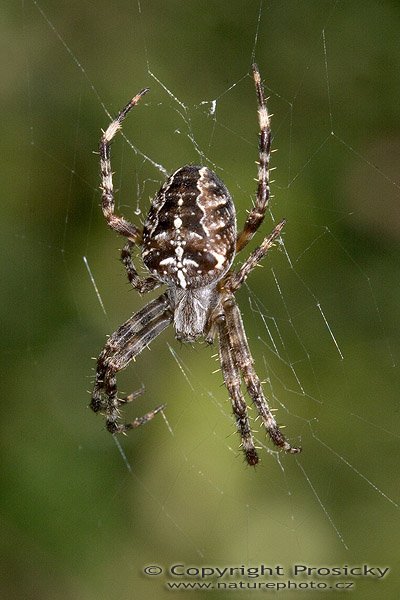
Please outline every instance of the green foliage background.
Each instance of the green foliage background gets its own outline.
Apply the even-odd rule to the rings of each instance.
[[[288,575],[294,563],[316,566],[369,565],[389,566],[392,572],[382,581],[356,577],[352,598],[398,598],[399,492],[399,379],[400,229],[399,188],[400,10],[398,2],[273,0],[257,1],[140,1],[107,1],[23,2],[6,2],[1,27],[3,50],[0,61],[3,116],[0,159],[2,178],[2,431],[3,574],[0,582],[1,598],[118,599],[171,597],[164,585],[168,575],[145,577],[141,571],[147,564],[168,565],[282,565]],[[262,465],[254,471],[243,464],[227,398],[209,347],[179,347],[169,330],[120,377],[120,386],[127,391],[146,385],[146,394],[127,414],[141,414],[165,400],[172,436],[161,417],[121,441],[129,468],[102,424],[87,408],[93,363],[107,335],[145,302],[129,289],[117,255],[122,242],[107,229],[99,210],[97,146],[100,128],[108,124],[105,106],[113,115],[137,90],[149,85],[151,93],[125,124],[124,133],[133,145],[169,170],[200,159],[190,134],[233,193],[241,223],[254,194],[257,124],[254,92],[249,72],[258,23],[255,56],[269,92],[274,131],[274,218],[286,217],[285,244],[293,265],[277,247],[238,295],[257,366],[290,439],[303,445],[301,457],[275,456],[262,449]],[[163,176],[120,138],[112,149],[121,211],[133,220],[138,198],[144,213]],[[82,258],[86,258],[108,314],[104,315]],[[327,319],[344,358],[338,353],[318,305]],[[215,119],[203,101],[217,99]],[[179,105],[157,82],[152,73],[185,105]],[[197,597],[218,598],[222,592],[197,592]],[[279,352],[274,352],[265,324],[269,324]],[[313,591],[313,598],[328,598],[328,591]],[[280,592],[280,598],[294,598],[299,592]],[[263,233],[273,225],[268,216]],[[247,599],[249,590],[234,596]]]

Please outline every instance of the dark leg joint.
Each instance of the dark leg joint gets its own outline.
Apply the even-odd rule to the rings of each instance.
[[[121,431],[121,427],[123,426],[117,424],[115,421],[107,421],[106,423],[106,427],[108,431],[112,434],[118,433]]]
[[[291,446],[282,433],[278,427],[276,430],[271,430],[268,432],[273,443],[278,447],[283,449],[286,453],[293,454],[297,454],[301,452],[301,447],[295,447]]]
[[[250,466],[254,466],[258,464],[259,460],[259,459],[258,455],[255,449],[250,449],[246,451],[245,452],[247,462]]]
[[[123,424],[119,424],[112,420],[106,420],[106,426],[107,430],[112,434],[120,433],[124,433],[128,431],[139,427],[154,418],[155,415],[165,409],[166,405],[162,404],[157,407],[151,411],[140,417],[138,417],[129,423]]]

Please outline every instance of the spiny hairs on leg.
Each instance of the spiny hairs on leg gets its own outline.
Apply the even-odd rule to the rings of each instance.
[[[249,395],[255,405],[268,434],[275,446],[276,446],[291,454],[295,454],[301,452],[301,448],[292,446],[282,433],[270,409],[263,392],[261,383],[254,369],[254,362],[250,352],[240,313],[235,301],[233,294],[228,294],[223,302],[223,307],[226,320],[226,325],[231,349],[235,364],[238,366],[238,370],[241,374]]]
[[[97,361],[96,377],[90,406],[94,412],[102,412],[106,418],[106,428],[112,433],[123,433],[131,429],[138,427],[152,419],[158,412],[162,411],[165,405],[158,406],[151,411],[129,423],[120,423],[120,407],[138,397],[139,393],[134,393],[122,398],[118,398],[116,377],[117,373],[122,370],[170,324],[172,319],[172,313],[169,308],[168,296],[164,294],[151,302],[120,326],[109,338]]]
[[[160,286],[162,282],[153,276],[142,278],[138,275],[137,271],[133,263],[132,256],[132,250],[134,243],[129,239],[121,251],[121,260],[125,268],[129,281],[134,289],[143,294],[153,290]]]
[[[115,135],[121,128],[122,122],[133,107],[137,105],[140,100],[149,90],[149,88],[144,88],[129,101],[120,111],[117,116],[110,124],[107,129],[104,133],[102,137],[102,142],[108,143],[112,140]]]
[[[286,221],[282,220],[267,237],[266,236],[260,246],[255,249],[237,271],[232,271],[228,276],[226,280],[226,288],[235,293],[242,285],[250,273],[260,262],[274,244],[274,242],[280,235]]]
[[[139,101],[145,93],[149,90],[145,88],[135,95],[126,105],[103,133],[99,144],[101,179],[102,201],[102,208],[104,216],[110,227],[116,231],[121,235],[127,237],[136,243],[141,239],[141,230],[123,218],[115,214],[114,192],[113,185],[113,176],[110,157],[110,144],[115,135],[121,128],[121,124],[129,112]]]
[[[219,352],[222,371],[225,385],[228,391],[236,421],[237,429],[241,437],[241,446],[248,464],[254,466],[260,461],[255,447],[254,440],[249,421],[247,406],[241,390],[241,385],[240,376],[232,356],[228,331],[226,325],[225,319],[219,319],[217,324],[219,337]]]
[[[249,213],[242,231],[238,233],[236,249],[238,252],[245,247],[252,238],[262,223],[268,206],[270,194],[269,174],[269,170],[271,139],[270,118],[266,105],[263,87],[260,74],[257,65],[253,63],[253,75],[256,91],[258,106],[259,136],[258,180],[257,194],[255,204]]]

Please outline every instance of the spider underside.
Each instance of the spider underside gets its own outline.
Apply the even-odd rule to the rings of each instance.
[[[138,396],[137,391],[122,399],[117,395],[116,375],[170,324],[174,325],[177,339],[190,343],[200,337],[211,343],[217,335],[219,342],[219,353],[224,382],[227,387],[246,459],[250,465],[256,465],[259,460],[241,386],[243,382],[273,443],[288,453],[298,453],[301,449],[291,445],[281,431],[270,409],[254,367],[241,317],[234,296],[251,271],[263,258],[280,234],[285,222],[281,221],[237,271],[231,268],[234,257],[247,245],[263,222],[269,199],[270,121],[258,67],[253,64],[253,74],[258,101],[259,141],[258,184],[255,204],[250,211],[242,230],[237,234],[235,208],[230,195],[222,181],[207,167],[187,165],[179,169],[169,177],[153,200],[143,230],[115,214],[113,182],[110,155],[110,144],[126,116],[148,90],[144,88],[123,108],[101,137],[100,150],[102,209],[109,226],[127,239],[121,255],[131,286],[140,293],[145,293],[165,284],[167,290],[131,317],[110,336],[98,359],[91,408],[105,415],[107,429],[112,433],[124,433],[149,421],[166,406],[162,405],[129,423],[120,422],[120,407]],[[145,279],[139,276],[134,266],[131,253],[135,245],[140,247],[143,262],[150,274]]]

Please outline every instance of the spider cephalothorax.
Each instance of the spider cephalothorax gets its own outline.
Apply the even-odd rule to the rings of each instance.
[[[143,230],[115,214],[110,151],[110,143],[127,114],[148,90],[144,89],[129,102],[109,126],[101,138],[100,153],[102,180],[102,205],[104,216],[112,228],[128,239],[121,256],[132,286],[142,294],[164,284],[168,287],[163,294],[135,314],[112,335],[98,358],[96,377],[91,404],[93,411],[105,413],[107,429],[112,433],[125,432],[148,421],[163,409],[163,405],[129,423],[121,423],[119,416],[120,406],[134,399],[137,393],[121,399],[117,396],[116,375],[160,333],[172,322],[175,328],[177,339],[188,342],[202,336],[210,343],[218,334],[220,359],[225,384],[228,390],[247,462],[253,466],[259,461],[249,421],[246,404],[241,388],[243,382],[273,443],[289,453],[297,453],[301,449],[291,446],[280,430],[264,396],[261,384],[254,368],[239,310],[233,295],[279,236],[285,221],[280,222],[237,271],[231,269],[234,257],[251,239],[263,221],[269,198],[270,123],[258,68],[253,64],[253,73],[257,94],[260,131],[259,151],[258,186],[256,201],[248,216],[242,231],[237,234],[235,209],[231,196],[222,181],[208,167],[187,165],[174,172],[166,181],[152,202]],[[132,261],[131,250],[134,245],[141,246],[143,263],[151,274],[142,280],[138,275]]]

